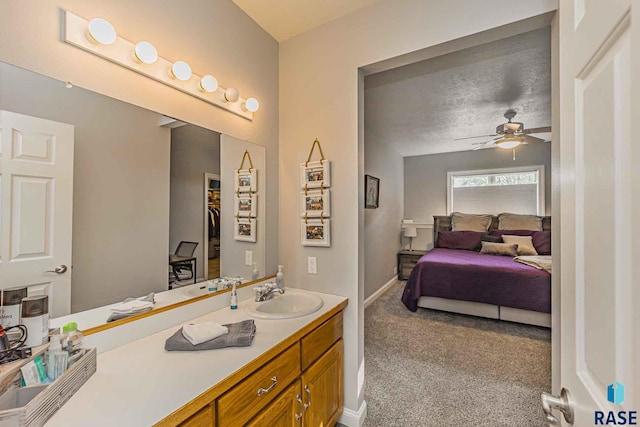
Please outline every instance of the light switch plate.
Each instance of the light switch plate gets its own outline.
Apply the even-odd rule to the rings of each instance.
[[[397,275],[398,271],[397,266],[394,266],[393,271],[393,275]]]
[[[250,266],[253,264],[252,255],[252,251],[248,250],[246,251],[245,252],[245,265]]]
[[[317,258],[315,257],[308,257],[308,273],[311,274],[317,274]]]

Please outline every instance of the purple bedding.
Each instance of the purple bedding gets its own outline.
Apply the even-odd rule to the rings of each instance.
[[[435,248],[424,255],[414,268],[405,287],[402,300],[409,310],[416,311],[418,299],[422,296],[428,296],[484,303],[547,313],[551,313],[551,275],[546,272],[514,261],[512,257],[482,254],[474,251]]]

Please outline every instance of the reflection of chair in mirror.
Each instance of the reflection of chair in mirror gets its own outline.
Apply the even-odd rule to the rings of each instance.
[[[189,280],[193,280],[193,283],[196,283],[196,271],[197,267],[196,258],[194,255],[195,250],[199,243],[197,242],[181,241],[178,245],[174,254],[169,255],[169,265],[171,268],[169,275],[169,289],[171,289],[182,281]]]

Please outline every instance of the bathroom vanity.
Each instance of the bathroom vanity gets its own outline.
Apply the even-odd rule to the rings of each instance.
[[[179,328],[181,324],[100,354],[97,373],[48,421],[47,426],[91,425],[96,426],[221,426],[333,426],[341,414],[343,405],[343,369],[342,310],[348,305],[345,297],[308,292],[322,297],[324,304],[318,311],[306,316],[282,320],[255,319],[256,331],[252,346],[193,352],[166,352],[163,342]],[[241,301],[236,311],[226,307],[190,321],[196,323],[208,321],[231,323],[250,318],[243,308],[253,303],[250,299]]]

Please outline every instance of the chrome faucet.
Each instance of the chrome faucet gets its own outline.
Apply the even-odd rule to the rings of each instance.
[[[260,302],[268,300],[273,298],[274,293],[284,294],[285,290],[277,287],[274,283],[266,283],[266,284],[258,286],[254,288],[255,292],[255,302]]]

